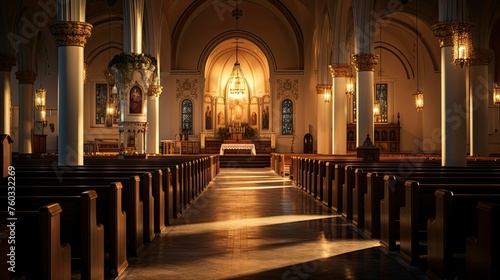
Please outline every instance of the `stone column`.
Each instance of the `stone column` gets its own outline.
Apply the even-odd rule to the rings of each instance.
[[[489,155],[488,142],[488,97],[489,93],[488,78],[488,66],[492,56],[491,50],[486,49],[474,49],[470,66],[469,77],[470,82],[469,85],[470,86],[469,90],[470,94],[469,98],[470,136],[470,155],[487,156]]]
[[[148,106],[147,112],[148,116],[148,130],[147,139],[148,153],[155,154],[159,154],[159,147],[160,143],[159,138],[159,99],[162,92],[162,85],[150,85],[148,93],[149,98],[147,106]]]
[[[348,99],[345,92],[345,86],[346,78],[351,72],[351,66],[348,64],[334,64],[330,66],[331,74],[333,78],[332,91],[332,106],[333,110],[332,117],[332,154],[346,154],[347,148],[347,101]]]
[[[351,60],[356,69],[356,110],[357,114],[356,119],[356,147],[362,146],[368,134],[373,142],[374,124],[373,106],[374,104],[374,67],[378,62],[379,55],[373,54],[353,54]]]
[[[442,166],[465,166],[467,162],[467,150],[466,146],[467,142],[466,89],[466,69],[456,68],[452,65],[452,60],[453,42],[452,37],[451,22],[441,22],[432,26],[433,34],[438,37],[441,50],[441,130]]]
[[[16,63],[16,57],[11,54],[0,54],[0,88],[1,92],[0,113],[0,134],[4,134],[11,135],[11,120],[10,116],[11,102],[11,88],[10,77],[12,68]]]
[[[124,52],[142,53],[142,46],[143,42],[142,37],[143,24],[144,6],[144,0],[123,0],[124,30]]]
[[[16,77],[19,81],[19,142],[18,149],[19,153],[32,153],[32,134],[34,118],[33,111],[34,111],[33,84],[36,78],[36,73],[32,71],[28,70],[24,70],[16,72]]]
[[[328,91],[331,95],[332,86],[326,84],[316,85],[317,95],[317,112],[316,110],[317,118],[317,154],[331,154],[330,136],[330,113],[331,101],[327,104],[324,100],[324,94]]]
[[[51,32],[55,38],[58,49],[58,88],[59,92],[58,97],[59,123],[58,152],[58,165],[83,165],[84,121],[84,49],[87,39],[91,35],[92,25],[86,22],[72,21],[59,21],[49,27]]]

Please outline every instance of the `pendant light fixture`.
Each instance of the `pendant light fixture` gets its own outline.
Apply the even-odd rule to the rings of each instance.
[[[242,70],[240,64],[238,60],[238,39],[236,36],[236,45],[235,54],[236,58],[230,77],[228,81],[230,94],[237,95],[241,95],[246,93],[246,87]],[[236,8],[232,11],[231,15],[236,19],[236,32],[238,32],[238,20],[243,14],[242,10],[238,9],[238,1],[236,1]]]
[[[419,39],[418,18],[418,0],[416,0],[416,32],[415,36],[416,40],[416,54],[415,58],[416,60],[416,91],[413,95],[416,109],[419,112],[423,110],[424,104],[424,93],[419,88]]]

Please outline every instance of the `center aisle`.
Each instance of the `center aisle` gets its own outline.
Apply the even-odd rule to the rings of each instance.
[[[147,246],[146,250],[137,260],[130,260],[130,265],[119,279],[322,279],[427,279],[417,270],[401,262],[398,257],[385,254],[379,248],[379,240],[364,239],[350,224],[295,186],[289,179],[280,177],[269,169],[255,168],[223,168],[203,194],[194,201],[184,213],[155,241]]]

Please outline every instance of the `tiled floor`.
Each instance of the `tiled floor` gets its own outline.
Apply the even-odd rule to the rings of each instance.
[[[346,221],[294,186],[290,180],[278,176],[270,169],[259,169],[225,168],[220,173],[206,190],[167,231],[149,245],[144,253],[138,259],[130,261],[130,266],[119,279],[303,279],[426,279],[418,269],[402,263],[396,255],[387,254],[380,250],[378,240],[365,239]]]

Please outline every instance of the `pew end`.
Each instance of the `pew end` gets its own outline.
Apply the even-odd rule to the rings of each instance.
[[[500,204],[481,201],[479,202],[477,207],[478,221],[478,233],[476,237],[468,237],[466,241],[466,264],[467,276],[471,279],[500,279],[500,269],[497,267],[500,262],[500,242],[498,238],[500,235]]]

